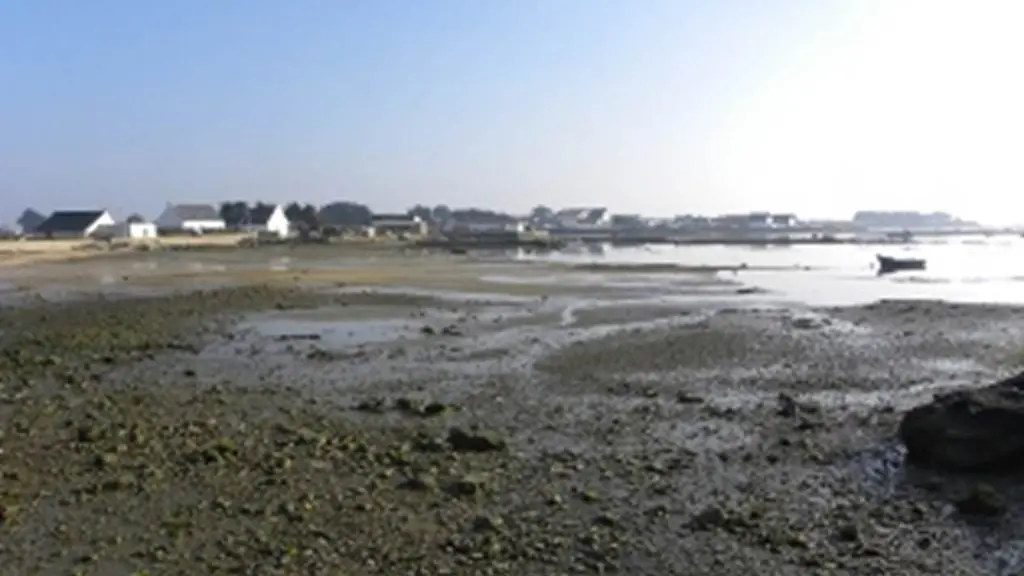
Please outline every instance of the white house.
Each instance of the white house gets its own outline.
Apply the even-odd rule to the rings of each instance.
[[[771,214],[771,226],[779,228],[788,228],[798,226],[799,221],[795,214]]]
[[[96,234],[102,234],[114,238],[142,239],[155,238],[158,236],[157,226],[138,215],[133,215],[123,221],[116,223],[111,226],[106,226],[97,230]]]
[[[92,211],[55,211],[35,228],[34,235],[49,238],[87,238],[103,227],[110,226],[116,223],[107,210],[94,210]]]
[[[558,225],[563,228],[604,228],[609,226],[612,220],[611,216],[606,208],[568,208],[559,211],[553,216]]]
[[[376,233],[390,233],[420,235],[425,235],[428,231],[428,225],[418,216],[412,216],[404,214],[378,214],[371,217],[371,225]]]
[[[216,208],[211,205],[195,204],[168,204],[164,211],[153,221],[157,228],[163,230],[178,230],[196,233],[224,230],[226,226],[224,219],[220,217]]]
[[[280,205],[261,205],[250,208],[240,221],[228,223],[233,228],[254,233],[267,233],[283,238],[287,237],[290,232],[290,222],[285,213],[284,208]]]
[[[440,232],[447,234],[485,234],[508,233],[522,233],[528,231],[528,225],[521,221],[510,220],[506,221],[466,221],[453,219],[445,222],[440,226]]]

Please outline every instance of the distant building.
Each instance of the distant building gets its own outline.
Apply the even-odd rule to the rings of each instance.
[[[444,222],[440,227],[440,231],[444,234],[462,234],[466,235],[481,234],[506,233],[521,233],[529,230],[530,226],[524,222],[511,219],[505,222],[497,221],[471,221],[452,219]]]
[[[706,229],[712,227],[713,223],[713,219],[705,216],[689,215],[677,215],[672,219],[671,227],[678,229]]]
[[[645,219],[639,215],[635,214],[616,214],[609,217],[609,225],[612,227],[621,229],[640,228],[645,226]]]
[[[145,239],[156,238],[158,234],[157,226],[136,214],[131,216],[123,221],[115,223],[111,225],[98,227],[92,235],[96,237],[131,239]]]
[[[555,222],[559,227],[566,228],[586,228],[607,227],[611,222],[611,217],[606,208],[568,208],[556,212],[553,218]]]
[[[411,216],[407,214],[376,214],[371,217],[371,226],[375,234],[381,234],[388,233],[395,234],[426,235],[428,231],[428,223],[418,216]]]
[[[755,212],[744,214],[728,214],[719,216],[713,219],[715,227],[753,229],[766,228],[770,228],[770,214],[766,212]]]
[[[772,214],[770,218],[770,223],[772,227],[779,228],[787,228],[797,226],[799,222],[797,217],[793,214]]]
[[[205,232],[226,230],[226,223],[213,205],[199,204],[168,204],[164,211],[153,221],[159,230],[182,231],[201,234]]]
[[[18,231],[22,234],[26,235],[30,235],[34,233],[36,229],[42,222],[46,220],[46,217],[33,209],[27,208],[18,219],[16,223]]]
[[[101,227],[113,225],[115,222],[107,210],[92,210],[90,211],[55,211],[34,229],[33,236],[49,238],[86,238],[91,236]]]
[[[282,205],[269,205],[259,204],[247,210],[245,214],[225,223],[228,228],[255,233],[263,233],[285,238],[290,234],[291,224]]]
[[[717,217],[712,220],[714,227],[733,228],[752,230],[757,230],[792,227],[796,225],[798,221],[795,215],[789,214],[774,214],[767,212],[753,212],[745,214],[728,214]]]
[[[854,224],[867,228],[890,229],[917,229],[963,227],[977,226],[975,223],[962,220],[944,212],[923,213],[915,211],[859,211],[854,214],[853,219]]]

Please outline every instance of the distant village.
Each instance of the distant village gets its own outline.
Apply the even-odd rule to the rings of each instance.
[[[927,213],[908,211],[860,211],[847,221],[803,220],[795,214],[763,212],[711,216],[681,215],[665,218],[654,218],[631,214],[614,214],[604,207],[580,207],[555,210],[544,206],[535,207],[529,214],[515,215],[477,208],[453,209],[446,206],[416,206],[403,213],[375,213],[365,205],[351,202],[336,202],[319,207],[294,203],[287,205],[264,203],[227,202],[219,204],[169,204],[151,220],[137,213],[119,221],[107,210],[58,210],[47,215],[27,208],[12,226],[0,230],[4,237],[37,238],[154,238],[167,235],[201,235],[231,232],[243,232],[279,238],[286,238],[314,231],[353,234],[365,236],[388,235],[427,236],[544,233],[564,235],[610,232],[641,234],[683,235],[690,233],[740,234],[762,232],[810,231],[845,232],[863,230],[930,230],[974,228],[978,225],[941,212]]]

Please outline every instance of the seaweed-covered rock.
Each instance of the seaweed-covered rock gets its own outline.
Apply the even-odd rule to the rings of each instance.
[[[900,425],[899,434],[908,451],[908,460],[918,464],[949,471],[1006,471],[1020,468],[1024,461],[1024,372],[989,386],[939,395],[930,403],[915,408],[906,413]]]

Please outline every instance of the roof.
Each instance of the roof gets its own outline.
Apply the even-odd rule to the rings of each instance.
[[[27,208],[22,214],[17,221],[17,223],[21,228],[27,232],[34,231],[35,228],[39,226],[42,222],[46,220],[46,216],[39,213],[33,209]]]
[[[396,214],[375,214],[371,216],[371,220],[375,222],[384,221],[403,221],[414,222],[415,218],[408,214]]]
[[[601,219],[607,212],[607,208],[569,208],[561,210],[556,213],[556,217],[562,219],[574,219],[580,222],[586,222],[595,223]]]
[[[249,209],[248,214],[248,222],[252,225],[262,226],[267,224],[278,206],[274,205],[259,205]]]
[[[93,211],[55,211],[34,230],[38,233],[71,232],[84,232],[105,214],[105,210],[95,210]]]
[[[199,204],[180,204],[170,206],[179,219],[183,221],[194,221],[198,220],[205,221],[218,221],[223,220],[215,207],[211,205]]]

